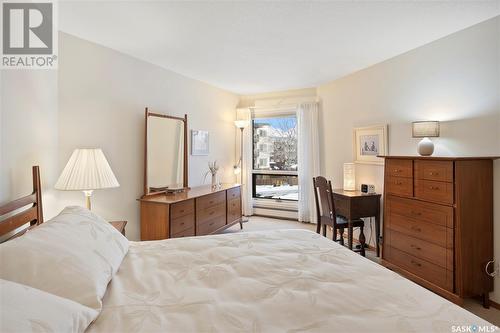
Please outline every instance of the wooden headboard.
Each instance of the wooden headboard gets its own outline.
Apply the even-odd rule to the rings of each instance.
[[[33,193],[0,206],[0,237],[10,233],[28,223],[31,225],[18,231],[7,239],[10,239],[21,235],[31,228],[42,223],[43,223],[42,201],[41,190],[40,174],[38,166],[33,166],[32,170],[33,174]],[[29,207],[25,206],[32,205]]]

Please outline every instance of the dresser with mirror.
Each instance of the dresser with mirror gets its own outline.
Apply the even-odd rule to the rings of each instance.
[[[158,240],[162,239],[205,235],[217,233],[239,223],[242,229],[241,198],[241,188],[239,184],[223,184],[214,187],[210,185],[193,187],[188,186],[188,132],[187,115],[182,118],[154,112],[145,109],[145,145],[144,168],[144,195],[139,199],[141,214],[141,240]]]

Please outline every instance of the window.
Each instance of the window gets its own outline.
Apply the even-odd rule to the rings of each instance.
[[[253,197],[261,199],[288,200],[298,201],[297,151],[297,120],[295,115],[269,118],[259,118],[253,119]]]

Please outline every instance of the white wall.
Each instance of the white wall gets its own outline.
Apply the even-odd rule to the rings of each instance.
[[[190,79],[129,56],[61,32],[59,38],[59,171],[64,167],[73,149],[80,147],[101,147],[121,186],[116,189],[94,191],[93,210],[107,219],[128,219],[127,233],[128,239],[138,239],[140,234],[139,213],[139,203],[135,200],[143,194],[144,122],[144,107],[148,106],[153,111],[179,116],[188,115],[188,129],[202,129],[210,131],[210,156],[189,156],[189,185],[194,186],[202,184],[208,161],[217,160],[223,169],[223,181],[235,181],[231,166],[235,163],[234,144],[235,127],[233,123],[238,97],[232,94],[198,81]],[[83,204],[84,197],[82,193],[60,192],[60,205]]]
[[[394,155],[415,155],[418,139],[411,139],[411,122],[417,120],[442,120],[441,137],[434,140],[436,144],[435,155],[500,155],[500,46],[499,42],[500,18],[497,17],[366,69],[317,88],[317,92],[322,104],[320,117],[321,153],[321,172],[333,180],[336,187],[342,186],[342,163],[353,161],[352,128],[377,124],[389,124],[389,154]],[[383,192],[383,166],[358,165],[356,171],[357,183],[374,183],[378,192]],[[500,160],[495,165],[495,258],[500,261]],[[496,278],[493,300],[500,302],[500,279]]]
[[[32,176],[31,166],[40,165],[43,198],[42,198],[45,216],[52,216],[57,213],[57,206],[56,202],[57,192],[52,188],[58,176],[57,163],[58,157],[57,74],[56,70],[1,70],[0,109],[0,204],[32,193]]]

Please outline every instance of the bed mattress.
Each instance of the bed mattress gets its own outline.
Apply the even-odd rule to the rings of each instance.
[[[303,230],[275,230],[145,242],[131,242],[129,251],[107,290],[100,315],[87,331],[92,332],[301,332],[449,332],[459,329],[492,325],[469,312],[389,270],[315,233]]]

